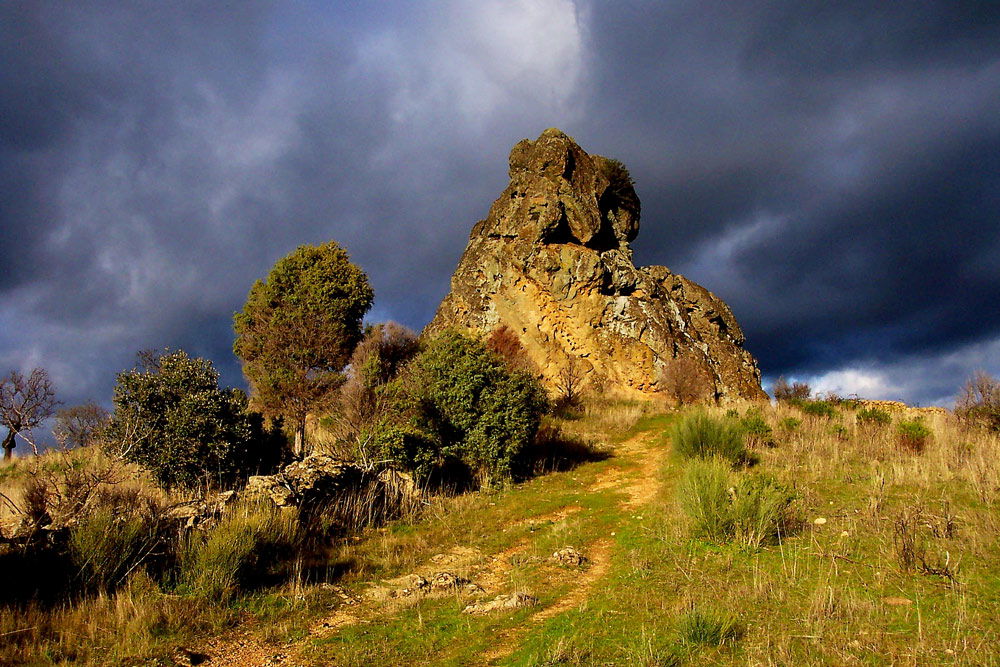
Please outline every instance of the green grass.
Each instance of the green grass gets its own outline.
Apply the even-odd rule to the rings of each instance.
[[[730,527],[714,540],[685,509],[692,494],[681,492],[689,468],[711,464],[677,455],[664,456],[658,495],[644,507],[623,507],[621,489],[640,476],[644,461],[633,453],[528,480],[507,489],[436,500],[419,519],[369,529],[332,551],[328,566],[340,585],[360,596],[371,583],[414,572],[432,572],[431,557],[458,548],[474,549],[483,556],[459,574],[490,564],[490,556],[521,544],[499,586],[502,591],[525,590],[540,598],[538,607],[480,617],[460,614],[467,600],[454,595],[413,601],[378,618],[320,638],[306,635],[309,624],[339,604],[336,596],[308,586],[301,600],[285,588],[270,588],[215,607],[202,632],[213,636],[238,620],[281,652],[287,642],[300,642],[302,665],[480,664],[499,637],[507,637],[514,652],[498,661],[506,665],[841,664],[1000,664],[995,618],[1000,617],[1000,502],[1000,441],[935,418],[926,421],[934,435],[919,454],[900,447],[894,429],[869,429],[842,405],[843,428],[834,434],[827,419],[803,419],[794,429],[782,428],[782,421],[802,416],[796,407],[759,407],[760,432],[770,427],[772,444],[752,450],[760,463],[747,471],[722,464],[710,486],[728,518],[769,516],[760,500],[768,489],[796,495],[799,530],[748,541]],[[662,452],[673,451],[666,434],[677,415],[647,414],[630,405],[627,420],[609,404],[562,424],[579,434],[615,445],[637,436],[655,437]],[[585,553],[598,538],[612,543],[608,572],[594,584],[585,603],[539,622],[536,614],[575,590],[579,572],[551,564],[546,557],[561,546],[574,545]],[[184,615],[189,598],[154,598],[166,621],[162,649],[193,637],[195,620]],[[904,516],[918,556],[905,563],[894,526]],[[93,647],[132,627],[125,615],[103,629],[91,628]],[[22,618],[5,625],[0,618],[0,633],[17,629]],[[128,587],[120,594],[141,595]]]

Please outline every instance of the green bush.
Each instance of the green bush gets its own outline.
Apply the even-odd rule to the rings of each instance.
[[[181,582],[194,593],[212,599],[227,599],[242,589],[257,583],[266,582],[269,577],[284,574],[300,543],[302,536],[296,516],[281,510],[268,501],[242,503],[228,510],[219,523],[205,534],[193,533],[186,537],[180,553]]]
[[[927,441],[932,434],[932,431],[924,425],[920,419],[902,421],[897,424],[897,432],[899,444],[902,448],[912,452],[923,452]]]
[[[889,412],[876,407],[868,407],[857,412],[856,417],[857,424],[860,426],[882,427],[891,424],[892,418]]]
[[[717,543],[735,542],[748,549],[757,549],[766,544],[779,541],[792,521],[791,507],[795,497],[788,489],[768,477],[760,475],[741,475],[733,472],[725,460],[715,458],[708,460],[696,460],[689,463],[680,485],[680,499],[682,508],[692,521],[694,533]]]
[[[139,367],[119,374],[114,392],[114,412],[103,437],[107,444],[126,458],[150,470],[157,481],[165,487],[181,486],[190,488],[231,483],[238,477],[265,471],[277,462],[282,445],[264,431],[261,416],[248,412],[247,396],[238,389],[219,389],[217,372],[209,360],[189,357],[184,351],[168,352],[160,354],[141,354]]]
[[[501,357],[489,351],[482,342],[449,330],[434,339],[414,360],[404,377],[397,382],[402,384],[400,412],[408,418],[404,424],[391,427],[379,437],[384,454],[426,478],[436,471],[457,466],[467,468],[483,486],[511,479],[523,450],[530,445],[548,404],[544,390],[531,373],[511,369]]]
[[[736,642],[746,633],[742,624],[730,614],[714,611],[706,611],[692,608],[681,617],[678,628],[679,639],[682,644],[692,646],[719,646]]]
[[[715,418],[705,413],[700,412],[689,415],[674,425],[670,432],[675,450],[685,457],[711,458],[716,456],[724,458],[736,464],[749,462],[750,457],[745,445],[746,433],[739,421],[731,418]]]

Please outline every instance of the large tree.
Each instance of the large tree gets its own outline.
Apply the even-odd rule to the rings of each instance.
[[[243,310],[235,315],[235,354],[242,359],[244,373],[251,385],[255,402],[268,416],[285,418],[295,426],[294,454],[301,455],[305,447],[305,425],[307,415],[331,404],[344,377],[343,371],[355,346],[362,336],[362,319],[371,306],[374,294],[365,273],[351,262],[345,250],[333,241],[319,246],[304,245],[277,262],[265,280],[256,282],[251,289]]]
[[[16,445],[15,437],[20,435],[24,438],[26,433],[39,425],[51,416],[56,403],[54,390],[46,370],[42,368],[34,368],[29,375],[25,377],[20,371],[12,371],[0,381],[0,423],[9,430],[3,441],[4,459],[10,459]]]

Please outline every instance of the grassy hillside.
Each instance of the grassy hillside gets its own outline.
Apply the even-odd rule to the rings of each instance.
[[[341,540],[319,561],[302,564],[303,577],[245,592],[224,602],[209,602],[181,588],[166,589],[138,571],[123,588],[50,610],[38,606],[0,611],[0,662],[12,664],[174,664],[174,660],[214,665],[582,664],[1000,664],[995,618],[1000,618],[1000,441],[995,433],[965,428],[948,413],[900,411],[858,424],[859,405],[746,406],[709,410],[713,418],[739,420],[749,429],[752,464],[728,471],[732,495],[746,480],[767,478],[793,495],[779,540],[765,540],[758,549],[739,539],[709,539],[698,533],[680,494],[694,461],[675,452],[669,437],[672,426],[688,415],[643,405],[603,403],[589,406],[579,418],[559,420],[558,427],[606,453],[503,490],[435,498],[407,518]],[[520,593],[533,605],[481,614],[462,613],[470,605]],[[553,561],[553,552],[572,546],[588,559],[581,565]],[[3,492],[16,498],[24,477],[7,470]],[[900,425],[917,419],[931,434],[916,442],[922,430]]]

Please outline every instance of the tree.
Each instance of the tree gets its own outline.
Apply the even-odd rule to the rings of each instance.
[[[778,402],[801,401],[809,399],[812,391],[810,385],[800,382],[788,383],[784,376],[780,376],[772,386],[772,392],[774,397]]]
[[[15,438],[19,435],[35,448],[33,442],[25,435],[50,417],[56,404],[54,389],[45,368],[34,368],[26,378],[20,371],[13,370],[0,381],[0,424],[8,428],[8,432],[2,443],[5,461],[12,457],[12,450],[16,447]]]
[[[501,358],[489,351],[483,343],[454,331],[447,331],[431,341],[414,360],[399,382],[403,386],[399,411],[408,421],[383,432],[380,442],[385,455],[414,470],[422,478],[456,463],[466,467],[483,486],[510,478],[519,455],[531,443],[547,405],[546,393],[534,376],[524,371],[511,370]]]
[[[392,413],[395,407],[395,393],[385,386],[396,377],[404,366],[419,351],[419,344],[416,334],[407,328],[393,322],[370,327],[352,354],[349,366],[348,378],[339,393],[337,408],[334,420],[338,440],[349,445],[352,454],[364,465],[372,465],[372,449],[373,441],[393,417]]]
[[[577,407],[580,402],[581,393],[583,382],[583,370],[582,365],[576,357],[567,356],[566,363],[557,375],[555,380],[557,395],[556,404],[558,409],[569,409]]]
[[[110,416],[107,410],[93,402],[58,410],[55,415],[55,425],[53,429],[53,435],[57,443],[62,447],[82,447],[90,445],[94,440],[97,434],[107,423]]]
[[[257,281],[251,289],[243,310],[235,315],[234,326],[236,334],[234,352],[243,362],[243,371],[251,385],[255,402],[269,417],[284,417],[295,425],[294,453],[301,456],[305,447],[305,426],[307,414],[330,405],[344,379],[343,370],[362,335],[362,319],[371,306],[374,296],[365,273],[350,261],[346,251],[333,241],[319,246],[302,246],[276,263],[265,281]]]
[[[511,328],[506,325],[502,325],[492,331],[485,341],[488,349],[505,360],[509,367],[514,370],[521,370],[535,374],[537,370],[520,340]]]
[[[1000,431],[1000,382],[984,371],[980,371],[974,373],[964,386],[956,402],[955,413],[961,418],[967,421],[980,424],[990,429]]]
[[[679,357],[666,360],[659,374],[659,384],[661,389],[672,398],[678,406],[692,403],[705,398],[712,393],[711,381],[703,367],[690,357]]]
[[[125,458],[149,469],[160,484],[166,487],[181,486],[191,488],[230,482],[239,476],[269,469],[276,461],[278,447],[265,432],[261,416],[248,412],[246,394],[238,389],[221,389],[218,384],[218,374],[210,360],[189,357],[183,350],[141,354],[137,368],[118,374],[113,398],[114,410],[104,434],[105,442]]]

